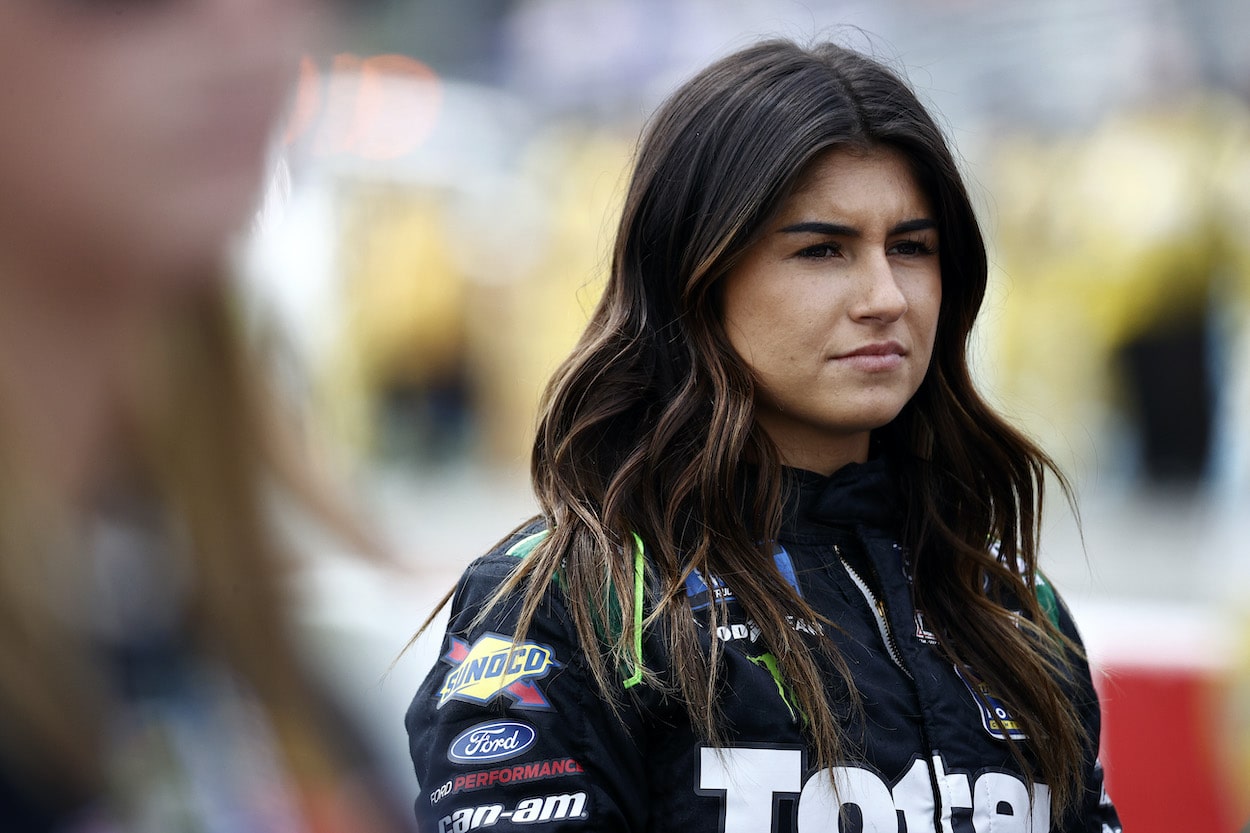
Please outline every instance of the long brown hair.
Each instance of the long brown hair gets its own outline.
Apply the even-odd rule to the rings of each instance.
[[[775,540],[781,522],[784,474],[777,450],[754,422],[754,381],[726,338],[720,319],[719,287],[815,158],[829,148],[886,146],[903,154],[936,213],[941,243],[942,303],[932,365],[917,395],[873,439],[899,465],[907,521],[901,536],[913,554],[916,601],[954,662],[970,666],[1010,705],[1029,736],[1034,763],[1011,745],[1022,767],[1050,784],[1057,809],[1072,806],[1081,786],[1082,766],[1094,753],[1060,681],[1070,673],[1075,648],[1044,615],[1033,592],[1045,472],[1056,468],[1041,450],[997,415],[977,392],[969,374],[966,345],[987,285],[987,253],[969,197],[942,133],[904,81],[874,60],[830,43],[806,49],[782,40],[747,48],[710,66],[679,89],[656,113],[640,145],[616,242],[608,286],[580,341],[547,388],[532,459],[534,486],[551,535],[519,567],[497,597],[525,590],[518,633],[525,632],[552,577],[559,574],[570,616],[604,698],[620,703],[622,671],[643,671],[651,684],[674,686],[694,726],[713,742],[718,741],[719,641],[701,650],[683,586],[692,569],[725,579],[773,652],[803,714],[817,765],[834,766],[850,752],[814,657],[787,625],[786,616],[820,618],[783,580],[758,542]],[[662,637],[669,673],[638,667],[636,623],[611,612],[633,609],[635,533],[646,546],[647,617],[641,628]],[[851,693],[854,677],[824,639]],[[1023,622],[1003,605],[1008,598],[1025,610]]]
[[[307,788],[344,774],[338,738],[325,729],[327,716],[293,644],[284,585],[289,561],[279,542],[268,507],[274,493],[285,493],[356,546],[370,545],[311,470],[296,441],[284,428],[281,408],[242,332],[242,317],[224,284],[179,312],[155,341],[139,393],[127,406],[133,468],[142,482],[142,497],[153,504],[162,521],[174,526],[193,569],[190,621],[198,646],[222,659],[252,689],[265,709],[289,774]],[[0,731],[0,754],[22,757],[2,762],[13,775],[27,778],[31,789],[52,792],[60,802],[99,798],[107,775],[101,738],[110,706],[95,655],[81,629],[66,625],[49,607],[48,594],[89,599],[91,590],[74,585],[87,573],[77,541],[58,532],[83,520],[47,493],[29,467],[8,465],[0,509],[0,706],[5,716]],[[14,436],[7,423],[0,432],[0,457],[12,465]],[[61,570],[50,582],[49,563]]]

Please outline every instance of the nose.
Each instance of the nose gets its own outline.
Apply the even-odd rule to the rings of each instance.
[[[907,312],[909,304],[886,254],[882,252],[864,261],[858,275],[858,293],[851,309],[852,317],[858,320],[890,323],[899,319]]]

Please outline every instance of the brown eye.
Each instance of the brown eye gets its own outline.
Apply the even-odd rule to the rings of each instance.
[[[905,256],[920,256],[933,254],[934,250],[929,246],[921,241],[905,240],[897,243],[889,249],[890,253]]]
[[[838,256],[841,251],[841,247],[833,243],[823,243],[816,245],[807,247],[798,252],[798,257],[805,258],[813,258],[818,259]]]

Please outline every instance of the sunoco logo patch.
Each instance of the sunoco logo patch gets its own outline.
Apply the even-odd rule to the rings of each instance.
[[[467,642],[451,636],[451,647],[442,658],[454,666],[447,674],[438,695],[438,709],[453,699],[483,705],[502,695],[510,696],[514,708],[544,710],[552,709],[551,704],[534,681],[546,677],[550,670],[562,665],[553,659],[551,647],[528,641],[516,643],[496,633],[487,633],[470,646]]]

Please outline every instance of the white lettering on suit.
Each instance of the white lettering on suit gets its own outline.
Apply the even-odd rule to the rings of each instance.
[[[818,772],[802,783],[802,754],[798,749],[720,748],[701,748],[699,790],[724,792],[724,822],[721,833],[743,833],[777,829],[773,815],[778,797],[798,795],[797,826],[799,833],[839,829],[844,810],[861,819],[861,833],[911,833],[932,829],[935,805],[929,764],[918,757],[892,787],[872,770],[848,765]],[[932,757],[932,770],[941,798],[941,833],[954,833],[952,811],[971,811],[974,833],[1048,833],[1050,829],[1050,790],[1045,784],[1035,784],[1031,802],[1026,784],[1015,775],[993,771],[982,772],[972,784],[967,774],[948,772],[940,755]]]
[[[756,833],[772,829],[774,795],[778,793],[798,793],[802,786],[802,753],[796,750],[745,748],[715,748],[703,747],[701,751],[699,779],[700,790],[725,791],[725,813],[722,833]]]

